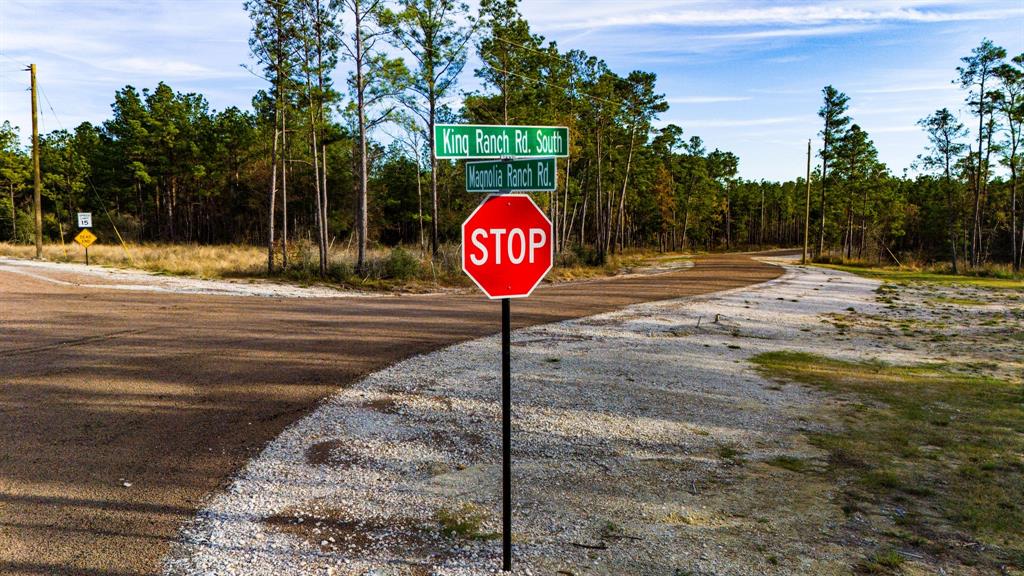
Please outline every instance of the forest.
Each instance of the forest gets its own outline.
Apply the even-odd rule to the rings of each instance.
[[[513,0],[481,0],[478,12],[455,0],[249,0],[251,72],[266,80],[266,88],[253,95],[252,109],[212,110],[202,94],[179,92],[164,82],[152,87],[126,86],[114,93],[111,116],[99,126],[87,122],[40,136],[44,238],[54,242],[73,231],[75,211],[93,211],[99,235],[137,243],[242,244],[265,246],[269,273],[295,267],[294,246],[300,242],[317,250],[318,274],[327,273],[332,245],[347,244],[357,250],[356,273],[365,268],[368,247],[407,246],[428,256],[459,242],[459,226],[481,197],[464,189],[463,163],[432,158],[434,123],[559,125],[570,128],[570,158],[558,160],[556,192],[534,194],[553,222],[559,259],[598,264],[628,250],[703,251],[802,245],[808,208],[809,243],[815,259],[890,263],[935,262],[960,272],[994,266],[1019,270],[1024,249],[1024,212],[1019,205],[1020,126],[1024,116],[1024,54],[1013,56],[986,39],[958,62],[950,62],[950,79],[962,89],[968,118],[940,108],[917,122],[930,142],[911,171],[897,176],[880,159],[870,136],[848,113],[850,98],[831,84],[821,90],[819,146],[806,178],[784,182],[752,181],[738,177],[739,158],[728,150],[708,150],[699,134],[658,120],[669,108],[650,71],[615,72],[596,55],[561,47],[532,31]],[[0,241],[34,241],[32,154],[19,127],[3,122],[0,135]],[[472,50],[481,64],[472,72],[483,88],[468,92],[459,82]],[[346,63],[346,77],[337,77],[340,62]]]

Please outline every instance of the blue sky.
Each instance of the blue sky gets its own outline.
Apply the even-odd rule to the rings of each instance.
[[[807,138],[817,139],[821,87],[831,84],[851,96],[850,115],[873,137],[882,159],[897,175],[907,168],[926,143],[915,121],[941,107],[949,107],[967,121],[962,92],[951,82],[960,59],[987,36],[1012,54],[1024,52],[1024,0],[954,2],[943,0],[821,0],[762,2],[725,0],[521,0],[521,9],[535,32],[557,42],[562,50],[579,48],[604,59],[620,75],[638,68],[658,73],[658,87],[672,106],[659,122],[682,125],[687,136],[700,135],[707,145],[738,153],[742,177],[786,180],[803,174]],[[0,120],[9,120],[28,132],[30,121],[25,62],[39,66],[43,131],[107,119],[114,91],[129,83],[143,89],[164,80],[177,90],[202,92],[216,110],[234,105],[248,109],[252,94],[264,84],[241,66],[249,62],[247,40],[250,25],[240,0],[58,1],[0,0]],[[476,88],[471,61],[465,74],[465,88]]]

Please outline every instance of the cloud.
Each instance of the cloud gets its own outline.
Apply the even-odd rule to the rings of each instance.
[[[745,101],[753,99],[747,96],[690,96],[686,97],[670,97],[665,100],[672,105],[706,104]]]
[[[857,24],[780,28],[742,31],[719,34],[701,35],[692,38],[699,40],[705,40],[750,41],[806,37],[844,35],[864,32],[875,29],[875,25]]]
[[[236,68],[217,70],[192,62],[154,57],[147,57],[137,56],[135,57],[116,59],[100,65],[105,69],[118,71],[124,74],[139,75],[150,75],[161,78],[209,78],[231,76],[238,76],[244,74],[240,68]]]
[[[879,134],[896,133],[918,132],[922,129],[918,126],[910,125],[912,126],[891,126],[871,129],[865,128],[869,135]]]
[[[610,12],[575,20],[565,20],[560,24],[554,23],[553,27],[564,29],[589,29],[637,26],[767,26],[771,25],[800,26],[815,26],[839,22],[881,23],[888,22],[933,23],[1004,19],[1024,15],[1024,8],[1011,8],[952,10],[922,9],[907,6],[906,2],[828,3],[754,7],[731,7],[718,1],[680,9],[642,10],[632,8],[615,13]]]
[[[942,91],[957,90],[958,88],[950,82],[944,83],[908,84],[897,84],[856,90],[857,93],[864,94],[891,94],[900,93],[919,92]]]
[[[748,119],[703,119],[683,120],[675,121],[674,123],[685,128],[740,128],[758,126],[807,123],[816,121],[813,116],[782,116],[780,117],[771,117]]]

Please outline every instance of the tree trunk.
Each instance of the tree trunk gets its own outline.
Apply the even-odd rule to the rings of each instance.
[[[439,249],[439,235],[438,194],[437,161],[433,152],[435,144],[434,137],[436,106],[435,99],[432,94],[429,100],[428,145],[430,151],[431,171],[431,191],[432,213],[431,236],[431,248],[432,256],[436,257]]]
[[[572,224],[569,220],[567,207],[569,200],[569,187],[570,181],[569,177],[570,169],[570,163],[569,158],[566,158],[565,177],[565,183],[564,200],[562,204],[562,236],[561,245],[564,247],[568,241],[571,233]],[[576,203],[574,205],[572,218],[575,218]]]
[[[827,171],[827,159],[823,157],[822,172],[822,181],[820,198],[821,202],[821,210],[819,236],[818,256],[820,257],[824,254],[824,250],[826,221],[826,193]]]
[[[274,133],[274,137],[272,151],[272,175],[270,188],[268,196],[269,203],[268,210],[269,215],[268,220],[268,274],[273,274],[274,268],[275,215],[276,197],[278,143],[279,137],[278,123],[279,118],[275,116]],[[275,113],[279,117],[279,111]]]
[[[417,172],[416,176],[417,186],[418,214],[419,241],[420,251],[426,253],[425,233],[423,223],[422,192],[422,183],[421,172],[418,158],[416,164],[416,168]]]
[[[635,142],[635,118],[631,129],[630,142],[627,158],[627,162],[622,189],[620,194],[620,198],[618,212],[618,224],[616,232],[616,251],[621,252],[623,248],[623,240],[625,220],[625,215],[624,211],[625,205],[625,200]]]
[[[282,264],[283,271],[288,269],[288,211],[287,186],[288,160],[287,135],[286,121],[287,115],[287,110],[285,109],[282,114],[282,147],[281,170],[282,194]]]
[[[320,187],[320,168],[319,151],[316,132],[316,125],[313,107],[310,106],[309,117],[310,115],[310,131],[314,169],[314,182],[316,218],[315,218],[318,234],[319,275],[323,278],[326,274],[326,247],[324,243],[324,232],[325,223],[323,218],[321,190]]]
[[[329,238],[328,199],[327,189],[328,181],[327,171],[328,169],[326,144],[322,144],[322,154],[323,164],[321,169],[323,178],[321,189],[322,200],[321,204],[323,228],[323,241],[325,260],[329,267],[330,257],[329,251],[330,247]]]

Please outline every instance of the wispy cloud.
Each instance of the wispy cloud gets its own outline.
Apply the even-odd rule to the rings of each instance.
[[[958,90],[958,88],[950,82],[945,83],[907,84],[897,84],[872,88],[859,89],[855,92],[862,94],[894,94],[899,93],[922,92],[943,91]]]
[[[744,96],[686,96],[684,97],[672,97],[665,99],[670,105],[708,104],[747,101],[753,98]]]
[[[814,122],[813,116],[781,116],[779,117],[770,117],[747,119],[702,119],[682,120],[674,121],[674,123],[685,128],[738,128],[760,126],[791,124]]]
[[[560,27],[564,29],[639,26],[764,26],[768,25],[811,26],[842,22],[882,23],[887,22],[904,22],[923,23],[991,20],[1024,15],[1024,7],[985,9],[953,9],[917,8],[908,6],[906,2],[887,1],[866,3],[834,2],[757,7],[730,7],[719,2],[704,3],[700,6],[677,9],[651,10],[632,10],[565,21]]]
[[[869,129],[865,128],[869,134],[881,134],[896,133],[917,132],[922,131],[920,127],[913,125],[908,125],[906,126],[891,126]]]
[[[749,41],[824,36],[844,35],[859,33],[875,29],[876,25],[866,24],[841,24],[839,25],[831,25],[748,30],[717,34],[695,36],[694,39],[705,40]]]

